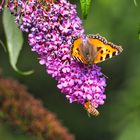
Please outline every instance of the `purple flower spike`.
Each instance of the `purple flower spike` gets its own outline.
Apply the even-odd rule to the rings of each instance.
[[[61,92],[65,94],[70,103],[77,102],[83,105],[88,101],[96,108],[100,105],[103,105],[106,98],[104,94],[105,89],[106,85],[106,80],[99,67],[95,65],[89,67],[78,62],[73,59],[70,54],[71,38],[77,35],[84,36],[84,32],[80,18],[77,15],[76,6],[71,4],[65,0],[56,0],[58,1],[50,4],[46,5],[50,7],[47,11],[42,7],[44,6],[40,1],[40,3],[34,0],[29,0],[28,2],[23,0],[23,1],[18,0],[18,5],[21,9],[15,13],[16,17],[16,21],[19,25],[21,30],[29,33],[28,37],[29,43],[32,47],[32,51],[38,52],[39,57],[39,61],[41,65],[45,65],[47,72],[54,78],[59,82],[57,86],[61,91]],[[13,2],[14,1],[10,0],[9,6],[11,11],[13,10]]]

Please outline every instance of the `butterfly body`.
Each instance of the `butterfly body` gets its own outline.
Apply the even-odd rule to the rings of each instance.
[[[96,57],[97,53],[97,48],[96,47],[92,47],[92,46],[86,39],[86,42],[81,44],[80,48],[79,46],[80,54],[82,54],[85,59],[86,60],[82,62],[89,65],[92,65],[93,62]]]
[[[71,54],[73,58],[84,64],[90,65],[102,62],[109,58],[112,58],[112,56],[118,55],[122,52],[123,48],[122,50],[121,46],[114,45],[113,43],[109,42],[103,37],[102,37],[98,34],[94,35],[87,35],[85,40],[84,40],[79,36],[77,36],[73,38],[72,39]]]

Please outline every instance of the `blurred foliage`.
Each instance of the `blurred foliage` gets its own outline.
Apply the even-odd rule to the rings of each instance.
[[[137,6],[137,1],[135,0],[134,1],[135,6]]]
[[[29,134],[30,134],[40,140],[74,140],[74,136],[73,135],[69,133],[68,129],[63,126],[60,121],[56,118],[55,114],[51,112],[46,108],[43,107],[41,101],[34,98],[30,94],[27,90],[25,86],[12,79],[6,79],[1,76],[3,75],[0,75],[0,120],[4,122],[9,122],[12,126],[16,127],[20,130]]]
[[[138,35],[140,41],[140,26],[139,24]]]
[[[27,85],[36,98],[40,98],[49,109],[57,114],[58,117],[62,120],[63,124],[69,128],[71,132],[75,134],[77,140],[83,140],[87,139],[91,140],[95,139],[96,140],[139,140],[140,138],[139,129],[140,131],[140,118],[139,120],[140,111],[139,106],[140,108],[140,67],[139,63],[140,59],[140,41],[138,38],[138,27],[140,23],[140,4],[138,0],[136,7],[133,0],[125,0],[121,1],[115,0],[92,0],[90,11],[89,11],[87,20],[83,21],[83,25],[86,33],[99,33],[115,44],[121,44],[124,50],[122,54],[98,65],[102,67],[103,73],[108,76],[108,83],[106,91],[107,97],[106,103],[101,107],[99,109],[101,116],[97,118],[88,117],[86,111],[80,106],[76,104],[69,104],[65,98],[56,87],[56,81],[46,74],[44,67],[43,67],[38,64],[37,55],[32,52],[27,42],[27,38],[24,33],[24,47],[22,52],[20,58],[18,66],[23,69],[33,68],[36,72],[34,74],[27,77],[24,77],[14,72],[10,66],[8,61],[8,57],[0,46],[0,65],[3,67],[5,76],[12,77]],[[0,19],[0,39],[6,44],[4,33],[1,21],[3,21]],[[80,17],[81,17],[80,3],[77,0],[77,10]],[[0,132],[1,139],[10,140],[12,139],[6,137],[6,133],[4,136],[0,130]],[[11,129],[11,135],[16,133]],[[72,3],[75,3],[75,0],[71,0]],[[10,131],[8,129],[4,131]],[[3,124],[1,127],[4,128]],[[22,140],[22,135],[21,139],[16,138]]]
[[[26,134],[20,132],[20,131],[16,129],[15,128],[13,133],[13,128],[10,128],[8,124],[4,124],[0,122],[0,139],[3,140],[36,140],[36,139],[28,135],[24,135]]]

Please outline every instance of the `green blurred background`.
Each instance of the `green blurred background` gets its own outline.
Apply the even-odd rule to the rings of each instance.
[[[110,78],[106,79],[108,84],[106,90],[107,99],[104,105],[99,108],[101,115],[97,118],[92,117],[88,117],[86,112],[81,105],[73,104],[69,104],[64,95],[60,93],[56,86],[56,81],[49,75],[45,72],[45,68],[38,63],[37,55],[31,51],[30,47],[27,41],[27,36],[28,35],[24,34],[24,46],[19,59],[18,68],[23,70],[27,70],[34,69],[35,73],[29,76],[23,76],[16,73],[10,66],[7,52],[6,54],[1,46],[0,49],[0,67],[2,67],[4,76],[13,78],[26,85],[28,89],[32,94],[36,98],[42,100],[43,104],[51,111],[53,111],[65,126],[76,136],[76,140],[140,140],[140,40],[138,40],[138,29],[140,25],[140,1],[138,1],[138,6],[135,6],[133,0],[125,0],[121,1],[117,0],[92,0],[92,3],[87,20],[84,20],[83,23],[86,33],[94,34],[99,33],[115,44],[119,44],[123,46],[124,52],[119,56],[102,63],[98,65],[102,67],[102,72]],[[21,132],[13,129],[7,124],[0,123],[0,140],[27,140],[32,138],[26,135]],[[2,24],[2,13],[0,13],[0,38],[6,45],[6,41]],[[74,0],[70,2],[77,4],[77,10],[80,17],[81,17],[81,14],[79,2],[78,0],[77,3]]]

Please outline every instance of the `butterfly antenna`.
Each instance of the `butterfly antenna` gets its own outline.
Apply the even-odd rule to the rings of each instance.
[[[102,73],[104,77],[108,79],[108,77],[104,74]]]

